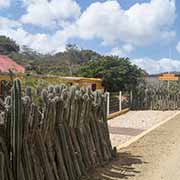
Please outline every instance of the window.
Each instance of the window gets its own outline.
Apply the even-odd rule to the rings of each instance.
[[[92,84],[91,89],[93,90],[91,91],[96,91],[96,84]]]

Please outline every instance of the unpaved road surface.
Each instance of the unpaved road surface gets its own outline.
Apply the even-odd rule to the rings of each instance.
[[[97,169],[95,173],[88,179],[93,180],[151,180],[180,180],[180,115],[178,115],[172,119],[164,124],[129,146],[129,147],[122,149],[118,152],[118,158],[105,168]]]

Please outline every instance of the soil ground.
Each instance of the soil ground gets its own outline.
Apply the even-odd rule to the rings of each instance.
[[[118,151],[118,158],[109,165],[103,168],[98,169],[88,178],[91,180],[128,180],[126,179],[133,180],[180,180],[180,115],[175,116],[175,117],[137,141],[126,148],[122,149]]]

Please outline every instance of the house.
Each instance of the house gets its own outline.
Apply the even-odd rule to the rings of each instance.
[[[30,75],[28,76],[29,80],[36,80],[41,79],[54,84],[58,84],[63,83],[71,86],[72,85],[77,85],[81,87],[88,88],[89,88],[94,91],[96,90],[100,91],[104,91],[104,88],[102,84],[102,79],[96,78],[92,78],[76,77],[65,77],[49,75],[45,76],[39,75]],[[27,80],[27,77],[26,78]]]
[[[145,77],[145,81],[149,84],[154,85],[158,85],[163,84],[164,81],[179,81],[180,79],[180,73],[178,72],[170,72],[172,73],[164,72],[166,73],[162,73],[156,74],[148,75]]]
[[[10,71],[16,74],[20,74],[25,72],[25,68],[23,66],[19,65],[14,61],[7,56],[3,55],[0,55],[0,98],[4,99],[4,97],[8,96],[6,95],[10,95],[10,90],[12,86],[11,78],[9,74]]]
[[[0,73],[8,73],[9,71],[10,70],[15,73],[23,73],[25,72],[25,68],[22,66],[18,64],[7,56],[3,55],[0,55]]]

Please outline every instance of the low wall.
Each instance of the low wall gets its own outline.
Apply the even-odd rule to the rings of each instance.
[[[124,109],[121,111],[116,112],[111,114],[108,116],[108,120],[112,119],[123,114],[127,113],[127,112],[131,109],[128,108]]]

